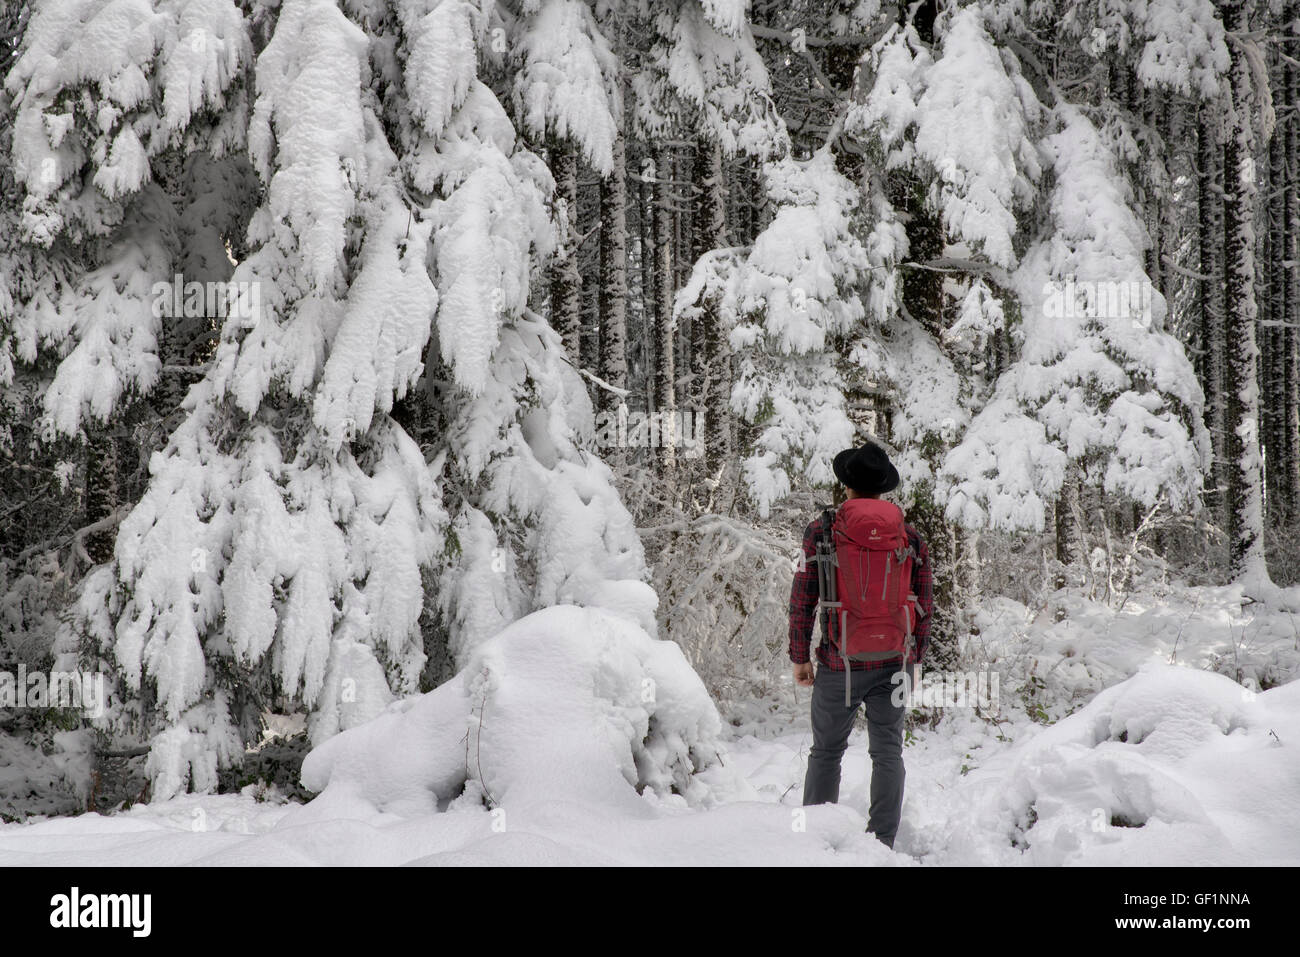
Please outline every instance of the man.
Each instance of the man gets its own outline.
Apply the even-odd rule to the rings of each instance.
[[[819,597],[816,546],[823,522],[820,517],[806,528],[803,540],[804,561],[794,577],[790,603],[789,652],[797,685],[812,686],[812,742],[802,804],[836,803],[838,799],[842,759],[858,708],[865,702],[872,767],[868,831],[892,849],[900,819],[905,776],[902,755],[905,710],[901,688],[902,653],[889,660],[851,661],[849,702],[846,706],[845,663],[838,646],[840,624],[835,614],[823,618],[823,634],[816,650],[819,663],[815,677],[809,651]],[[899,474],[882,448],[871,442],[863,448],[844,450],[833,461],[833,470],[848,499],[881,497],[899,485]],[[912,631],[914,641],[908,664],[913,676],[928,646],[932,606],[931,571],[927,548],[915,529],[906,523],[903,530],[914,553],[911,584],[920,616]],[[830,634],[825,634],[828,619]]]

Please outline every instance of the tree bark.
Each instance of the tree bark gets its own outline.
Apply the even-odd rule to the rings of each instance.
[[[637,208],[638,243],[641,293],[640,302],[641,322],[638,329],[637,341],[640,363],[637,372],[637,383],[645,398],[645,411],[650,412],[655,407],[654,385],[657,345],[654,337],[655,307],[655,275],[656,261],[653,228],[654,215],[653,208],[654,194],[653,183],[653,154],[648,150],[642,153],[640,171],[637,182],[638,199]]]
[[[1288,492],[1285,481],[1287,454],[1285,391],[1285,338],[1282,324],[1286,321],[1283,294],[1286,278],[1284,222],[1286,213],[1286,165],[1280,131],[1275,131],[1269,142],[1268,157],[1268,200],[1265,212],[1264,300],[1261,304],[1261,316],[1262,430],[1264,448],[1266,521],[1269,528],[1284,528],[1288,523]]]
[[[730,387],[729,353],[725,344],[716,302],[709,300],[696,318],[692,330],[692,380],[691,397],[693,437],[703,442],[705,471],[715,476],[724,463],[730,447],[729,413],[728,402]],[[721,149],[716,141],[701,137],[697,142],[693,176],[696,195],[692,256],[696,262],[709,251],[728,246]]]
[[[84,511],[81,524],[84,528],[108,517],[117,509],[119,503],[117,431],[114,423],[87,425]],[[113,528],[88,535],[85,540],[86,551],[94,565],[112,560],[117,528]]]
[[[1068,569],[1081,569],[1085,560],[1082,533],[1078,520],[1081,513],[1081,498],[1077,467],[1071,466],[1067,471],[1054,507],[1056,559],[1063,567],[1054,584],[1057,589],[1064,588],[1069,582]]]
[[[1215,107],[1207,104],[1198,109],[1197,152],[1199,273],[1207,278],[1197,281],[1200,352],[1198,359],[1200,379],[1205,398],[1205,420],[1212,439],[1212,460],[1208,471],[1205,503],[1217,524],[1226,529],[1228,525],[1225,509],[1227,477],[1226,412],[1223,380],[1226,344],[1224,336],[1223,301],[1218,291],[1223,288],[1221,264],[1219,253],[1221,230],[1221,195],[1216,191],[1219,149],[1211,124],[1211,112]]]
[[[1243,44],[1253,25],[1255,0],[1232,0],[1224,5],[1224,23],[1238,38],[1230,44],[1231,56],[1228,127],[1224,150],[1225,195],[1224,206],[1225,248],[1225,321],[1227,344],[1227,409],[1231,570],[1235,578],[1260,579],[1266,572],[1263,545],[1263,481],[1259,436],[1259,409],[1256,280],[1256,242],[1254,218],[1258,192],[1255,165],[1258,141],[1256,121],[1259,105],[1251,69]]]
[[[655,276],[654,301],[654,336],[656,353],[655,360],[654,391],[658,452],[656,460],[662,474],[667,475],[676,468],[674,417],[677,409],[675,390],[675,326],[672,313],[673,297],[673,216],[670,203],[671,187],[669,180],[673,166],[669,149],[660,146],[654,153],[653,212]]]
[[[626,170],[625,144],[622,134],[615,137],[613,153],[614,165],[611,175],[602,181],[600,188],[600,276],[599,307],[601,328],[598,373],[605,382],[616,388],[625,389],[627,384],[626,323],[628,288],[627,261]],[[598,406],[606,412],[615,409],[623,402],[619,396],[600,388]]]
[[[571,142],[553,141],[550,149],[552,170],[556,183],[555,198],[557,215],[560,223],[560,242],[550,266],[552,325],[560,333],[566,353],[575,365],[581,366],[582,279],[577,260],[579,238],[578,227],[577,181],[578,159],[576,149]]]
[[[1295,50],[1290,50],[1292,57],[1283,63],[1284,111],[1278,133],[1284,140],[1284,157],[1287,163],[1282,233],[1283,257],[1288,264],[1283,272],[1282,315],[1285,323],[1282,340],[1283,361],[1284,457],[1283,484],[1290,526],[1300,525],[1300,184],[1296,181],[1300,172],[1300,119],[1296,112],[1300,107],[1300,71],[1294,63]],[[1300,22],[1300,0],[1291,0],[1286,7],[1287,22]]]

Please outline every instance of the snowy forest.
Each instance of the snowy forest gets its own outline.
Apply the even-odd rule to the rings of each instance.
[[[1300,863],[1300,761],[1300,530],[1300,0],[0,0],[0,861],[119,862],[142,828],[163,862],[473,861],[860,863]],[[861,834],[868,795],[865,734],[844,759],[844,797],[793,825],[809,738],[806,693],[792,682],[786,622],[804,527],[839,493],[831,458],[870,438],[885,446],[902,479],[893,499],[928,543],[936,590],[927,670],[980,677],[981,700],[920,699],[907,716],[908,801],[894,852]],[[305,835],[324,820],[356,822],[328,848]]]

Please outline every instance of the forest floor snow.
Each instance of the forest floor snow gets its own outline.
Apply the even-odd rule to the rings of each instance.
[[[747,865],[1300,865],[1300,646],[1300,593],[1293,589],[1273,609],[1242,609],[1239,589],[1199,587],[1130,600],[1117,609],[1078,598],[1059,622],[1003,599],[986,604],[963,660],[978,660],[1000,679],[997,708],[920,708],[908,735],[906,801],[894,852],[865,833],[870,775],[864,728],[855,729],[844,763],[840,804],[800,808],[808,745],[807,692],[784,679],[768,700],[726,703],[720,715],[674,643],[653,641],[633,624],[597,611],[564,606],[528,616],[485,645],[458,678],[324,744],[304,764],[303,781],[320,796],[304,805],[252,785],[239,794],[182,796],[108,815],[88,814],[0,826],[0,865],[423,865],[486,864]],[[691,761],[706,768],[689,778],[681,770]]]

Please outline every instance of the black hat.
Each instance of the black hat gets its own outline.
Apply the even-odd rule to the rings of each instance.
[[[880,495],[893,490],[899,485],[900,477],[884,449],[873,443],[869,442],[861,448],[845,450],[836,455],[832,463],[833,472],[840,483],[862,495]]]

